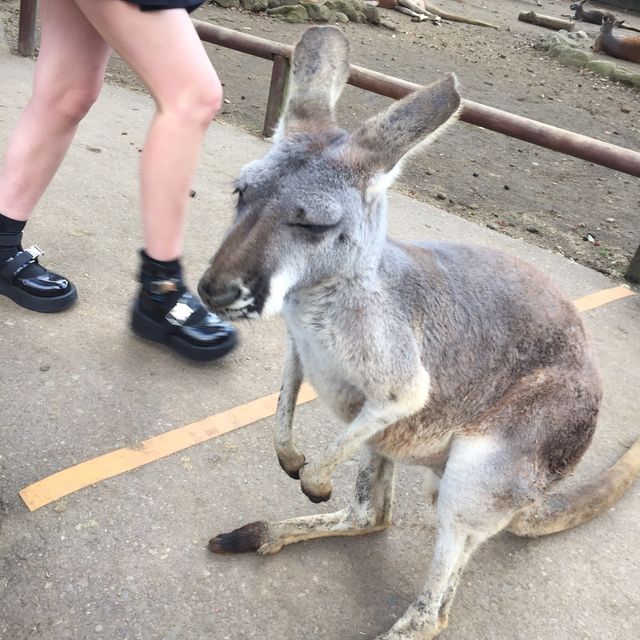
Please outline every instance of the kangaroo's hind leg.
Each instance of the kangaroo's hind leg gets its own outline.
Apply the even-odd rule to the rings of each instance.
[[[209,542],[209,549],[216,553],[237,553],[255,551],[263,555],[278,552],[283,546],[297,542],[318,538],[334,536],[351,536],[368,534],[384,530],[391,524],[391,516],[393,489],[394,463],[367,448],[363,450],[357,474],[354,499],[349,507],[333,513],[298,517],[276,522],[261,521],[248,524],[227,534],[218,535]]]
[[[506,527],[516,512],[528,502],[527,493],[529,478],[522,465],[504,445],[487,436],[467,436],[454,442],[440,485],[437,505],[438,531],[429,577],[422,592],[404,614],[388,632],[379,636],[376,640],[430,640],[447,628],[449,612],[461,574],[473,551],[483,542]]]
[[[414,21],[423,21],[430,20],[436,24],[440,22],[440,17],[428,11],[422,6],[419,3],[412,0],[399,0],[396,10],[412,17]]]

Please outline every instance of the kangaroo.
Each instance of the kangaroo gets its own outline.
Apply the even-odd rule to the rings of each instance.
[[[633,62],[640,63],[640,36],[630,35],[618,35],[613,33],[613,29],[616,19],[613,14],[609,14],[605,18],[601,26],[600,32],[595,41],[593,47],[594,52],[604,52],[614,57]]]
[[[570,9],[575,11],[573,18],[576,20],[598,25],[602,24],[608,15],[614,15],[609,12],[596,9],[588,10],[584,10],[584,5],[589,0],[581,0],[577,3],[570,4]],[[618,20],[616,17],[614,26],[624,29],[633,31],[640,32],[638,28],[625,24],[626,20]]]
[[[597,9],[584,9],[584,6],[589,0],[579,0],[579,2],[571,4],[569,8],[575,12],[573,18],[576,20],[598,25],[601,25],[605,18],[610,12]],[[615,26],[619,26],[625,21],[617,21]]]
[[[441,22],[439,19],[498,29],[496,25],[464,16],[448,13],[434,6],[427,0],[367,0],[367,4],[383,8],[397,11],[412,17],[412,21],[419,22],[430,20],[435,23]]]
[[[337,28],[316,26],[306,30],[294,51],[288,98],[268,155],[243,167],[235,184],[238,199],[235,219],[199,282],[199,293],[207,305],[232,316],[250,318],[281,313],[287,326],[288,345],[274,438],[279,463],[314,503],[330,499],[335,467],[357,452],[361,453],[353,501],[343,510],[274,522],[258,521],[210,539],[209,550],[218,553],[276,553],[287,544],[330,536],[352,536],[381,531],[391,525],[394,467],[398,463],[430,467],[439,477],[437,500],[438,533],[430,574],[423,591],[400,619],[377,640],[427,640],[446,628],[453,597],[469,555],[484,541],[504,529],[523,536],[540,536],[573,527],[601,513],[622,496],[640,470],[640,440],[600,479],[566,492],[551,489],[572,471],[591,442],[601,399],[601,384],[578,312],[550,281],[531,266],[494,250],[445,242],[405,243],[387,238],[387,190],[406,158],[454,122],[462,106],[453,73],[397,102],[350,133],[337,126],[333,110],[349,73],[347,38]],[[324,404],[347,426],[322,452],[307,460],[293,443],[293,410],[304,375]]]

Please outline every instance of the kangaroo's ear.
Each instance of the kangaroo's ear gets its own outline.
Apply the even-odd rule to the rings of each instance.
[[[449,123],[454,121],[460,109],[461,98],[457,90],[457,81],[455,75],[449,73],[445,78],[419,90],[394,103],[389,109],[365,121],[353,134],[351,144],[347,153],[347,162],[357,171],[371,177],[378,174],[396,175],[402,159],[417,148],[432,141]]]
[[[334,108],[349,75],[349,45],[346,37],[338,28],[313,26],[304,32],[293,53],[287,100],[275,135],[276,139],[294,132],[314,131],[335,125]]]

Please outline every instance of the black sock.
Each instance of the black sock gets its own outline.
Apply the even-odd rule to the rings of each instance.
[[[169,310],[173,308],[180,297],[186,290],[182,277],[182,269],[180,260],[162,261],[151,258],[143,249],[140,253],[141,259],[141,267],[139,279],[141,286],[139,301],[146,314],[159,318],[163,318]],[[174,282],[174,289],[170,284],[164,287],[157,284],[165,281]]]
[[[18,233],[22,232],[26,224],[26,221],[15,220],[4,215],[0,213],[0,233]]]
[[[168,261],[162,261],[152,258],[143,249],[140,252],[142,262],[141,269],[141,280],[144,285],[144,280],[151,278],[154,280],[169,280],[175,278],[182,281],[182,267],[179,259]]]
[[[12,219],[0,213],[0,266],[3,266],[9,259],[14,257],[19,252],[23,250],[21,242],[22,232],[27,222]],[[39,275],[47,271],[37,263],[33,263],[23,269],[20,273],[22,277],[31,277]]]

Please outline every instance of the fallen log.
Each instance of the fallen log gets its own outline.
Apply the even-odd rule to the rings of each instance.
[[[573,31],[575,27],[575,22],[554,17],[535,13],[532,11],[530,12],[523,12],[518,15],[518,20],[553,30],[560,30]]]

